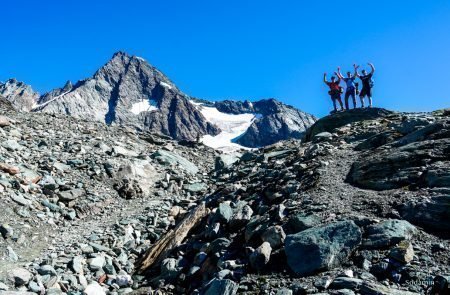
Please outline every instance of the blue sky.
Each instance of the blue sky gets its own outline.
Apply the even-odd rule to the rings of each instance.
[[[199,1],[193,0],[103,1],[16,1],[2,2],[0,57],[0,80],[14,77],[31,85],[41,93],[63,85],[67,79],[74,81],[89,77],[117,51],[122,50],[134,55],[142,56],[165,73],[187,94],[207,99],[256,99],[273,97],[319,116],[325,115],[332,107],[322,77],[324,72],[332,73],[339,64],[345,71],[354,63],[366,64],[370,60],[376,67],[374,98],[375,105],[401,111],[427,111],[450,106],[450,0],[348,1],[275,1],[257,0]]]

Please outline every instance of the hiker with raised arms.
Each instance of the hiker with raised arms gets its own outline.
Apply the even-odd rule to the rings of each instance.
[[[340,110],[343,111],[344,109],[343,104],[341,99],[342,87],[339,85],[341,80],[339,77],[337,81],[336,82],[336,77],[334,76],[331,77],[331,82],[327,82],[327,73],[324,73],[324,77],[323,79],[324,83],[328,85],[330,89],[328,92],[332,100],[334,108],[334,112],[335,112],[339,111],[337,110],[336,101],[338,101],[340,106]],[[335,75],[338,76],[336,72],[335,71]]]
[[[369,107],[372,107],[372,89],[374,85],[374,83],[372,77],[375,71],[375,67],[372,63],[368,63],[368,64],[371,68],[371,72],[367,74],[367,71],[363,69],[361,75],[359,75],[356,71],[356,75],[361,79],[362,85],[362,89],[359,95],[361,102],[363,108],[364,106],[364,99],[367,95],[369,103]]]
[[[347,72],[347,76],[345,79],[342,75],[340,71],[340,67],[337,68],[337,76],[341,79],[346,83],[345,100],[345,106],[348,111],[349,109],[349,105],[348,101],[349,97],[352,97],[353,104],[353,108],[356,108],[356,95],[357,95],[356,91],[357,91],[356,87],[355,80],[357,76],[357,70],[358,66],[354,63],[354,74],[352,75],[350,71]]]

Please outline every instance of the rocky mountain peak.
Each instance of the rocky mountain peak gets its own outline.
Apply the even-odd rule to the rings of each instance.
[[[39,97],[39,93],[35,92],[32,87],[14,78],[10,78],[4,83],[0,82],[0,95],[7,99],[12,104],[15,109],[22,111],[30,111],[33,107]]]

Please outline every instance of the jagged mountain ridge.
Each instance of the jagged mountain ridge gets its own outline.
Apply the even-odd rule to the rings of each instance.
[[[78,82],[73,85],[69,80],[64,87],[55,89],[41,96],[32,90],[30,86],[15,80],[0,85],[0,94],[6,97],[13,105],[17,109],[24,111],[64,114],[84,119],[128,126],[144,131],[157,132],[179,140],[194,140],[199,136],[209,135],[214,137],[222,131],[218,126],[207,120],[198,105],[192,104],[190,97],[179,90],[173,82],[157,69],[139,57],[131,56],[124,52],[118,52],[113,55],[112,59],[97,71],[92,77]],[[314,123],[315,117],[273,99],[254,102],[226,101],[205,104],[212,105],[220,111],[229,114],[238,114],[253,113],[257,115],[246,132],[234,140],[237,144],[248,147],[258,147],[268,145],[284,139],[295,138],[301,138],[307,127]]]

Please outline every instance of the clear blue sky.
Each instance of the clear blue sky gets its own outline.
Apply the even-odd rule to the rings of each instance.
[[[376,67],[374,100],[376,105],[402,111],[426,111],[450,106],[450,0],[441,0],[303,1],[230,0],[226,1],[167,0],[127,1],[106,0],[50,1],[14,1],[2,2],[0,57],[0,80],[14,77],[31,85],[41,93],[63,85],[66,80],[76,81],[90,76],[118,50],[124,50],[134,55],[142,56],[165,73],[187,94],[207,99],[256,99],[273,97],[319,116],[325,115],[332,106],[322,79],[323,72],[332,73],[339,64],[346,71],[354,62],[364,64],[370,60]]]

